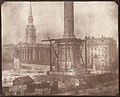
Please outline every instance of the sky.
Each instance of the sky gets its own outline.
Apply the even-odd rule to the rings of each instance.
[[[113,37],[118,43],[118,6],[114,1],[94,2],[83,2],[77,1],[75,2],[74,3],[74,32],[76,37],[84,39],[85,36],[88,35],[86,36],[102,37],[102,35],[106,37]],[[47,38],[46,36],[50,35],[50,38],[59,38],[63,37],[64,31],[64,4],[61,0],[61,2],[47,2],[40,1],[42,2],[31,2],[32,8],[32,12],[34,20],[34,24],[36,28],[37,40],[38,43]],[[27,20],[29,13],[29,9],[30,3],[26,1],[18,2],[11,2],[5,1],[2,5],[1,11],[2,19],[2,43],[4,44],[13,43],[17,43],[23,41],[24,41],[25,29],[28,22]]]

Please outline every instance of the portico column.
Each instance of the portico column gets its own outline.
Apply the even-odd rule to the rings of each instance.
[[[26,61],[26,47],[25,49],[25,63]]]
[[[26,63],[28,60],[28,54],[27,56],[28,53],[26,48]]]
[[[25,60],[24,49],[23,50],[23,62]]]
[[[29,61],[29,55],[30,57],[29,52],[29,48],[28,51],[28,63]]]
[[[33,61],[33,50],[31,48],[31,61]]]
[[[25,48],[24,50],[24,62],[25,60]]]

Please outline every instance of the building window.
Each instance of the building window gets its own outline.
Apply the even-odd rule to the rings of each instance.
[[[88,64],[90,60],[88,57]]]
[[[108,57],[107,53],[106,56],[107,57]]]
[[[108,49],[106,46],[106,51]]]
[[[65,81],[62,81],[62,83],[65,83]]]
[[[93,53],[91,53],[91,56],[93,56]]]
[[[39,59],[39,50],[36,50],[37,54],[37,59]]]

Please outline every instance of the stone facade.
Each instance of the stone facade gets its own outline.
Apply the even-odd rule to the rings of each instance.
[[[87,51],[87,65],[89,69],[106,71],[110,71],[115,68],[116,64],[117,52],[116,53],[117,49],[116,41],[114,39],[109,37],[110,38],[104,37],[102,36],[101,38],[97,38],[91,37],[93,38],[87,37],[86,36]]]

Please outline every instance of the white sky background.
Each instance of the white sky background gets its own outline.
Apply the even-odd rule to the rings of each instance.
[[[118,40],[118,7],[116,3],[114,2],[74,2],[74,32],[77,38],[82,38],[83,40],[85,35],[90,35],[96,37],[101,37],[102,35],[108,37],[112,37],[116,40]],[[47,39],[46,35],[49,34],[51,34],[51,38],[60,38],[63,36],[64,30],[64,7],[63,2],[32,2],[32,12],[34,20],[34,24],[36,28],[37,38],[37,42],[39,42],[44,39]],[[2,5],[2,30],[2,41],[4,44],[9,43],[17,43],[21,41],[24,41],[25,29],[28,21],[27,20],[29,13],[29,2],[4,2]]]

